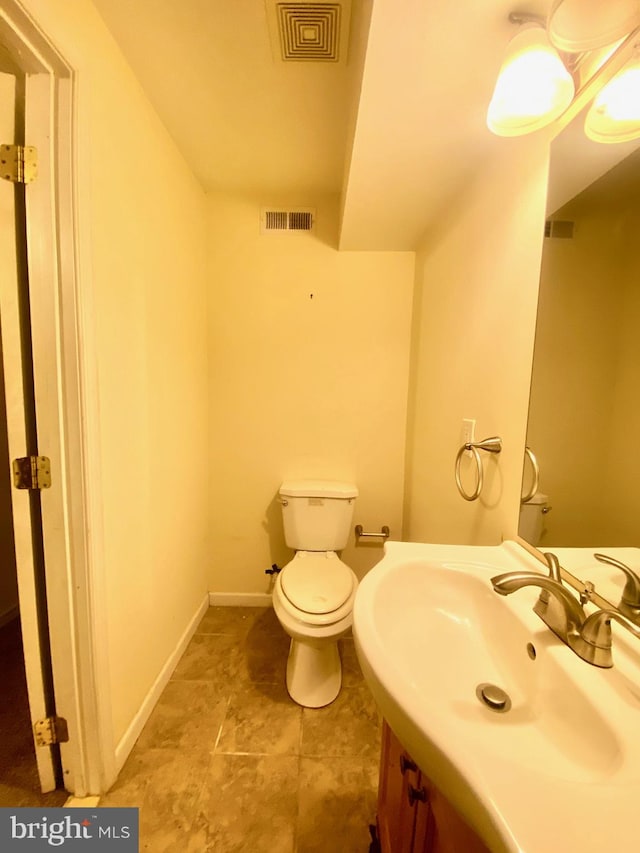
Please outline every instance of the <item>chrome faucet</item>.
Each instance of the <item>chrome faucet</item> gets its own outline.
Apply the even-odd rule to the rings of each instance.
[[[552,578],[535,573],[513,571],[493,577],[491,581],[494,591],[501,595],[505,596],[525,587],[539,587],[542,591],[534,607],[534,611],[562,641],[570,646],[570,637],[578,636],[586,618],[586,614],[577,599],[559,582]]]
[[[617,568],[624,573],[626,577],[626,581],[619,604],[617,606],[617,610],[633,622],[637,624],[640,623],[640,577],[629,567],[623,563],[613,558],[603,554],[595,553],[594,557],[599,561]]]
[[[582,659],[590,664],[605,668],[613,667],[611,619],[617,621],[633,634],[640,638],[640,628],[620,613],[613,610],[600,610],[588,616],[584,612],[583,607],[562,583],[553,578],[534,573],[514,571],[493,577],[491,581],[494,591],[505,596],[525,587],[532,586],[541,588],[542,592],[534,607],[534,611],[556,635]]]

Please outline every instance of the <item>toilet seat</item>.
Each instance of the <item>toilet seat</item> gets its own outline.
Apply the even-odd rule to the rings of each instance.
[[[335,552],[297,552],[292,561],[284,566],[277,579],[274,594],[274,602],[299,624],[308,625],[311,630],[326,628],[351,617],[358,581],[352,570],[340,560]],[[330,564],[331,579],[327,585],[323,585],[322,576],[326,570]],[[310,576],[312,565],[314,570],[308,586],[302,590],[303,580],[307,571]],[[315,595],[327,601],[313,600]],[[316,612],[304,608],[315,606]],[[336,586],[332,588],[332,583],[337,581]],[[333,606],[332,610],[324,609]],[[287,581],[289,575],[292,582]]]
[[[334,552],[298,552],[294,558],[281,572],[281,585],[284,595],[295,608],[313,616],[317,616],[332,613],[339,609],[350,598],[354,585],[354,577],[352,571],[337,556]]]

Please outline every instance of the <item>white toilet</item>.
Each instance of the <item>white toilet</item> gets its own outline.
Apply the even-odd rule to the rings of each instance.
[[[549,510],[549,499],[547,495],[537,491],[530,500],[521,504],[520,511],[518,532],[520,536],[533,546],[539,545],[544,529],[544,519],[545,515]]]
[[[282,507],[286,544],[297,552],[278,574],[273,593],[274,610],[282,626],[291,639],[286,671],[286,683],[289,694],[296,703],[306,707],[317,708],[331,703],[339,693],[342,679],[342,670],[337,642],[352,626],[352,612],[358,581],[354,573],[336,554],[348,543],[357,488],[350,483],[316,480],[284,481],[279,491]]]

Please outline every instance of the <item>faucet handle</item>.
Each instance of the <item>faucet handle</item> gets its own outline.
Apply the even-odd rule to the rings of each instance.
[[[549,576],[558,583],[562,583],[561,569],[558,558],[556,555],[551,552],[542,553],[545,558],[549,571]]]
[[[626,582],[622,594],[619,609],[628,616],[636,619],[640,614],[640,577],[629,567],[623,563],[607,555],[596,553],[593,556],[599,561],[617,568],[625,574],[626,578]]]
[[[640,627],[631,620],[617,610],[609,609],[594,611],[584,622],[579,635],[570,637],[569,644],[579,656],[588,662],[601,667],[613,667],[611,620],[616,621],[636,637],[640,639]]]

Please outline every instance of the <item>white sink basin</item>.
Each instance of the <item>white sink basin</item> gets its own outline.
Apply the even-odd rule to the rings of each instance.
[[[640,789],[640,643],[614,631],[614,669],[604,670],[585,664],[531,612],[540,589],[525,588],[505,598],[493,592],[489,578],[504,571],[542,571],[542,565],[514,542],[494,547],[447,546],[387,543],[383,560],[361,581],[354,609],[354,635],[362,668],[381,711],[408,752],[494,851],[524,851],[528,853],[638,850],[634,823]],[[488,708],[477,695],[476,688],[485,682],[507,692],[512,706],[502,713]]]

